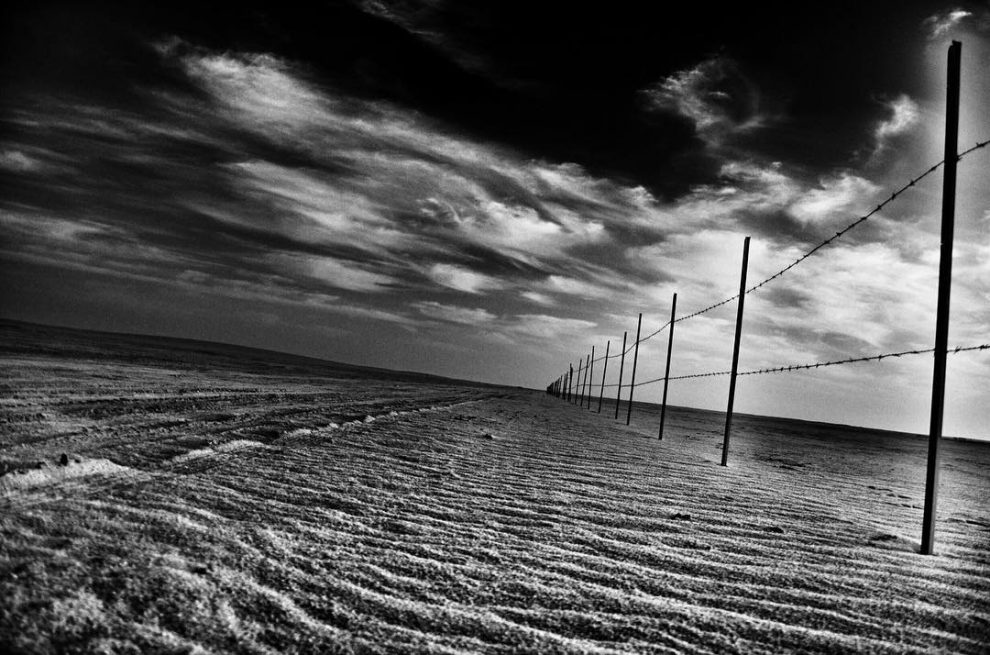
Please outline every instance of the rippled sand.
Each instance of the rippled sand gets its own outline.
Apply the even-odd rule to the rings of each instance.
[[[946,443],[936,556],[918,555],[925,443],[905,436],[746,417],[738,419],[730,468],[719,467],[719,415],[675,410],[663,442],[656,441],[650,412],[637,412],[632,428],[536,392],[334,367],[260,354],[248,364],[238,349],[154,348],[154,340],[123,342],[66,332],[12,332],[6,327],[0,458],[12,471],[0,478],[0,649],[15,652],[835,652],[986,652],[990,635],[990,448],[981,443]]]

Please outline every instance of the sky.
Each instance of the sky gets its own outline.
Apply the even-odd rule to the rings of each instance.
[[[743,238],[750,235],[749,281],[765,279],[852,222],[943,158],[947,50],[952,39],[962,42],[960,151],[990,137],[990,2],[830,2],[793,9],[793,3],[611,3],[592,8],[559,1],[356,0],[320,3],[244,3],[237,12],[205,2],[144,8],[143,3],[11,3],[3,8],[0,55],[0,316],[77,327],[216,340],[360,364],[542,389],[590,352],[616,351],[642,311],[644,335],[668,320],[674,292],[682,317],[738,293]],[[938,169],[854,229],[746,298],[740,371],[929,348],[934,345],[942,176]],[[822,369],[738,378],[735,411],[926,433],[931,399],[932,356],[924,355]],[[990,146],[959,161],[949,347],[990,344]],[[990,350],[949,355],[945,434],[990,439]],[[671,376],[727,370],[731,363],[735,302],[676,324]],[[728,378],[671,381],[668,402],[724,410]],[[640,344],[637,380],[662,377],[667,332]],[[636,400],[660,401],[661,384],[638,387]],[[610,359],[607,383],[615,383],[618,359]]]

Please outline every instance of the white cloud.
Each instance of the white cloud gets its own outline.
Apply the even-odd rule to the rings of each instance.
[[[596,327],[596,323],[587,320],[566,318],[542,314],[524,314],[516,316],[514,322],[507,328],[514,333],[540,339],[555,339],[565,336],[572,336],[577,333],[585,332]]]
[[[236,118],[247,122],[260,132],[284,129],[296,130],[302,127],[319,125],[330,113],[331,106],[328,97],[306,82],[284,60],[265,54],[215,54],[199,52],[178,55],[187,75],[205,89],[219,106],[224,107]],[[160,47],[160,52],[167,57],[175,56],[181,44],[174,43]]]
[[[506,284],[497,278],[476,272],[470,269],[455,265],[438,263],[433,265],[428,269],[427,274],[436,284],[456,290],[474,294],[482,294],[489,291],[505,288]]]
[[[879,122],[874,131],[874,136],[876,144],[873,155],[875,157],[886,149],[890,139],[909,132],[920,122],[920,107],[909,95],[903,94],[885,103],[890,113],[889,117]]]
[[[720,56],[703,61],[693,68],[677,72],[643,91],[652,108],[679,114],[691,120],[695,125],[699,137],[711,146],[719,146],[731,135],[756,129],[765,123],[766,117],[760,112],[760,97],[757,89],[742,73],[736,63],[729,58]]]
[[[272,209],[262,215],[218,213],[202,207],[222,220],[273,231],[290,236],[306,243],[348,245],[384,258],[398,248],[424,250],[430,249],[417,236],[402,229],[401,225],[385,216],[385,211],[364,192],[348,188],[346,183],[318,171],[294,168],[260,160],[251,160],[227,166],[237,184],[248,197],[255,201],[264,199]]]
[[[844,171],[836,177],[820,180],[819,187],[806,190],[788,207],[789,213],[803,223],[825,222],[833,223],[858,217],[868,205],[868,200],[878,192],[879,187],[868,180]]]
[[[444,304],[433,301],[424,301],[411,304],[411,306],[424,315],[433,318],[449,322],[468,325],[479,325],[492,322],[497,316],[481,308],[469,308]]]
[[[396,284],[398,280],[388,275],[370,271],[358,265],[327,257],[274,255],[269,258],[280,270],[299,273],[335,288],[361,292],[384,292],[392,285]]]
[[[556,304],[552,297],[546,294],[533,291],[527,291],[519,294],[524,298],[540,305],[547,306],[553,306]]]
[[[541,288],[549,291],[588,298],[607,298],[615,292],[597,281],[589,281],[563,275],[551,275],[542,283]]]
[[[891,113],[891,117],[877,126],[875,133],[877,140],[891,136],[902,134],[918,122],[920,113],[918,104],[907,95],[903,94],[897,98],[887,103]]]
[[[16,172],[33,172],[38,171],[44,168],[44,164],[40,161],[30,156],[19,150],[13,149],[0,150],[0,169]]]
[[[945,35],[964,19],[973,15],[971,12],[958,8],[931,15],[923,21],[923,26],[927,31],[929,40],[935,40]]]

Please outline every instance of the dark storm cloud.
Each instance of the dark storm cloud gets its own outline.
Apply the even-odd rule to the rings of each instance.
[[[695,119],[673,112],[644,111],[643,93],[692,71],[707,71],[709,98],[735,126],[754,125],[767,116],[782,117],[756,136],[751,129],[735,136],[771,159],[795,158],[827,167],[846,160],[864,135],[859,116],[879,113],[872,100],[885,80],[865,87],[856,76],[842,78],[822,67],[849,71],[856,51],[869,52],[865,33],[837,48],[825,41],[843,26],[871,20],[879,11],[858,2],[815,16],[813,25],[790,5],[774,3],[712,11],[621,2],[609,11],[589,11],[566,3],[482,2],[327,2],[303,8],[250,4],[235,13],[200,5],[189,11],[122,5],[103,12],[69,6],[14,10],[12,22],[25,14],[31,29],[11,32],[9,48],[17,52],[20,66],[5,66],[5,80],[36,89],[92,95],[130,106],[146,101],[133,83],[136,76],[161,87],[188,90],[191,81],[177,68],[159,65],[145,43],[174,34],[216,50],[268,52],[306,63],[312,73],[332,82],[348,95],[389,100],[434,116],[472,137],[510,144],[525,156],[579,164],[593,176],[623,180],[629,186],[643,185],[661,199],[679,195],[716,174],[719,166],[702,151],[716,129],[698,131]],[[891,30],[912,20],[914,30],[925,16],[908,7],[890,17]],[[771,59],[777,66],[773,77],[741,71],[763,68]],[[831,134],[829,139],[807,140],[811,128]],[[817,54],[832,51],[828,65]]]

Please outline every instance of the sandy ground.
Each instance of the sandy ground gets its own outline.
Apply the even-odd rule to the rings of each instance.
[[[91,335],[4,328],[0,458],[7,473],[0,478],[0,650],[11,652],[592,652],[918,652],[990,653],[990,446],[967,443],[946,444],[936,556],[918,555],[925,444],[901,436],[782,421],[740,418],[730,468],[718,467],[720,417],[702,412],[674,411],[665,441],[657,442],[648,411],[631,428],[600,415],[530,391],[486,387],[246,354],[235,349],[198,350],[186,344],[97,339]]]

